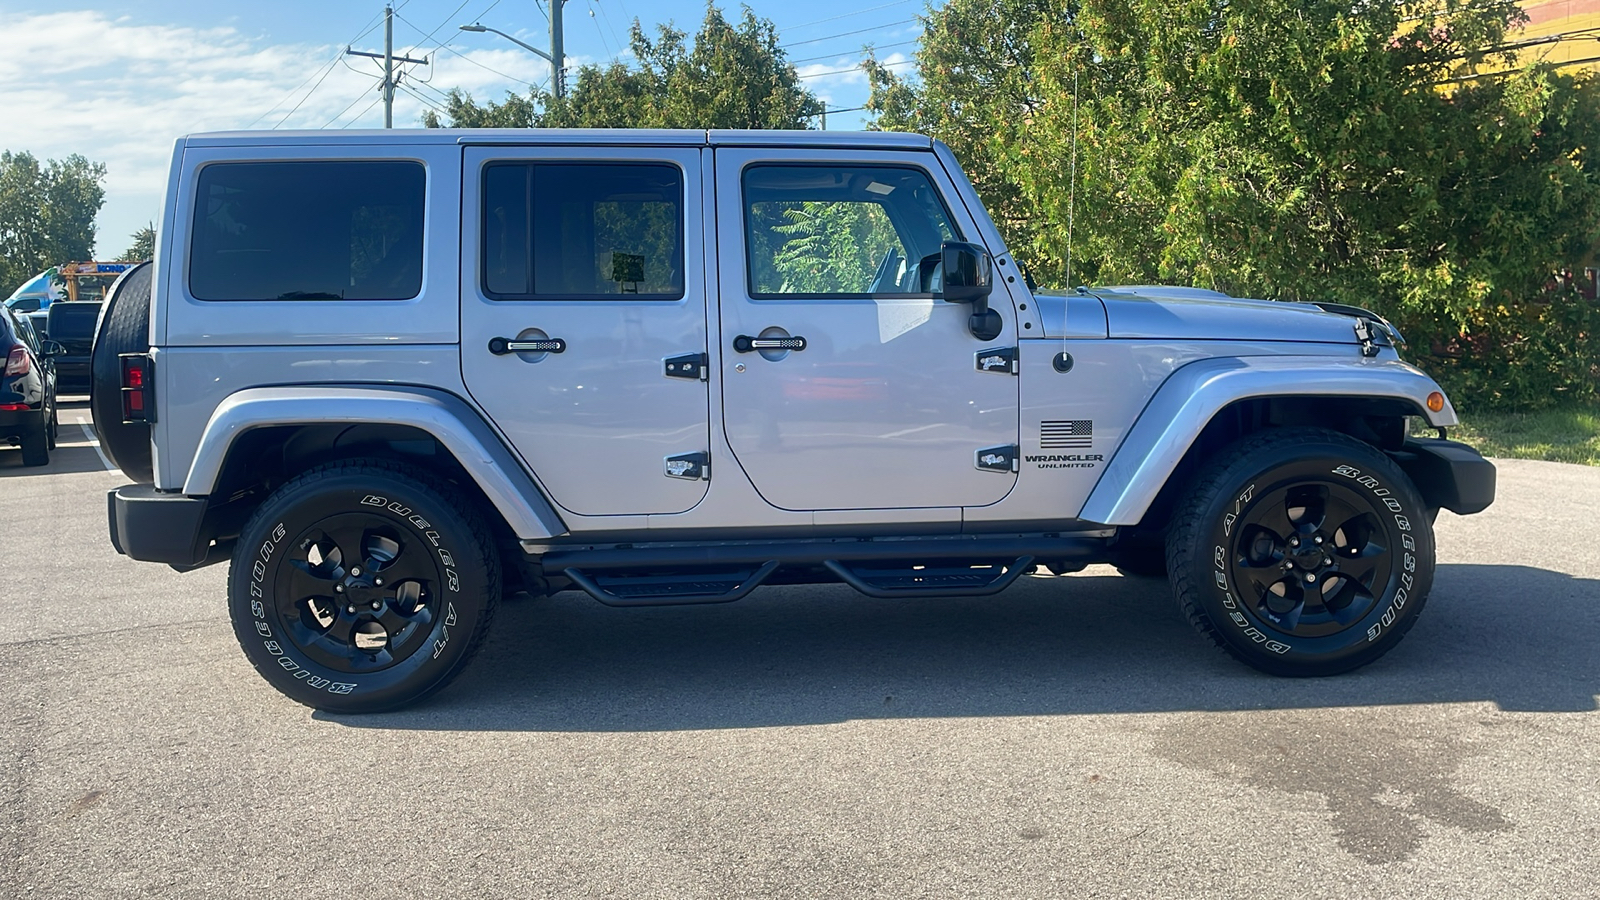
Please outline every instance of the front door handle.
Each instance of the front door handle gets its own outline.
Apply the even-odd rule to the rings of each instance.
[[[734,338],[733,346],[736,352],[745,353],[762,350],[799,351],[805,350],[807,346],[806,338],[799,336],[763,338],[744,335],[739,335]]]
[[[564,339],[556,338],[520,340],[495,337],[488,342],[488,350],[496,356],[525,352],[540,353],[563,353],[568,346]]]

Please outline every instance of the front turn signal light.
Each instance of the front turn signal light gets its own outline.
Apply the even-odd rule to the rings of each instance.
[[[1427,409],[1432,412],[1437,413],[1442,411],[1445,404],[1445,400],[1444,395],[1440,392],[1436,391],[1429,394],[1426,400]]]

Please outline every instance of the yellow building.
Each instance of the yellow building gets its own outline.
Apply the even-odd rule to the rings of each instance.
[[[1522,45],[1519,54],[1521,63],[1543,61],[1565,66],[1600,68],[1600,0],[1522,0],[1521,5],[1528,18],[1527,25],[1507,37],[1510,43]]]

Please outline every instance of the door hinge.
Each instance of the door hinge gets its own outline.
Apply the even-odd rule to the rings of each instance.
[[[1019,471],[1019,449],[1017,445],[1006,445],[981,449],[975,452],[975,467],[980,470],[1004,473],[1015,473]]]
[[[710,480],[710,456],[706,451],[669,456],[664,459],[665,473],[668,477],[690,480]]]
[[[664,374],[668,377],[707,381],[709,364],[708,355],[704,353],[692,353],[664,359]]]
[[[1018,362],[1018,347],[1004,347],[987,349],[979,351],[975,354],[976,371],[1017,375],[1019,371]]]

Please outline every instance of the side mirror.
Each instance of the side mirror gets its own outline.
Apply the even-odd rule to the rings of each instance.
[[[948,302],[980,304],[987,299],[993,288],[993,263],[987,252],[979,245],[967,242],[947,241],[941,245],[943,299]]]
[[[44,357],[53,358],[66,355],[67,351],[66,347],[62,344],[53,340],[45,340],[41,342],[41,350]]]
[[[1003,332],[1004,324],[999,313],[989,308],[987,300],[993,289],[993,262],[983,246],[968,242],[948,241],[941,245],[942,297],[946,302],[971,303],[972,309],[968,322],[969,331],[975,338],[985,341],[993,340]]]

